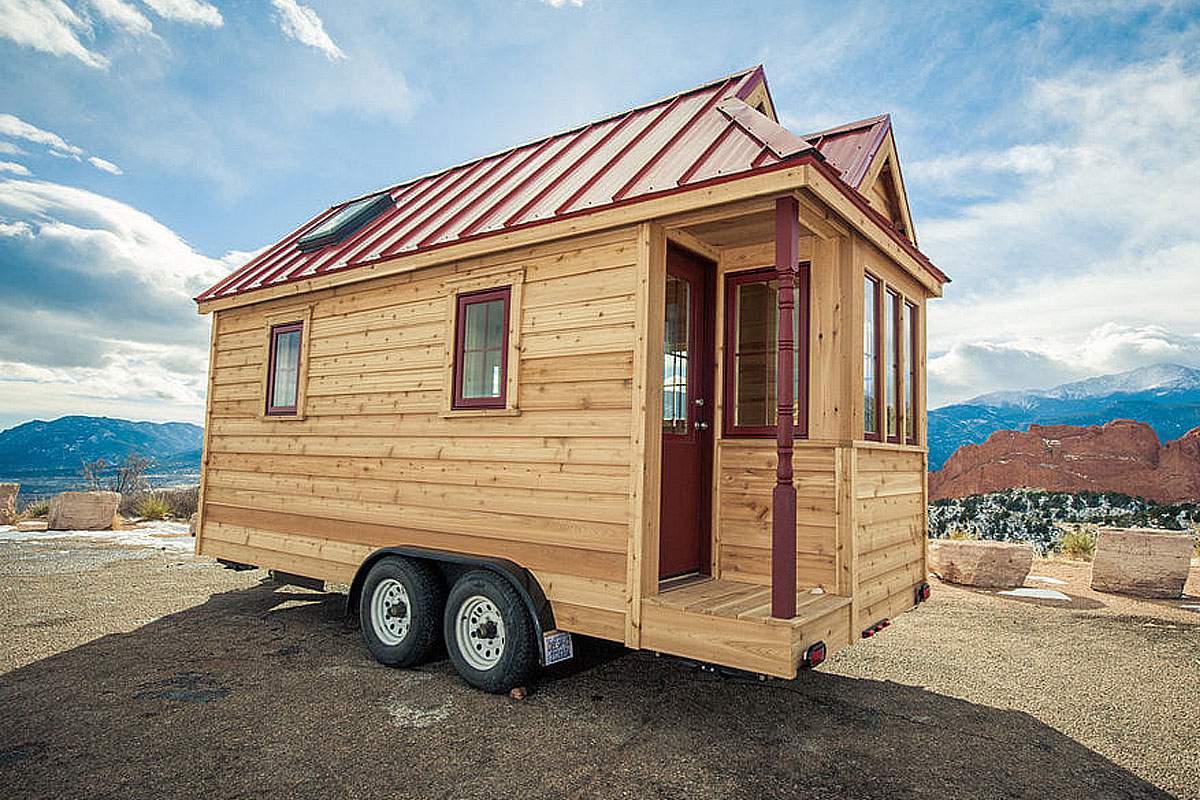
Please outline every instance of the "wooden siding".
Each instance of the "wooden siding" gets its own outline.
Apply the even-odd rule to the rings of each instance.
[[[717,571],[720,578],[764,585],[770,584],[771,522],[772,494],[776,481],[777,457],[774,440],[727,440],[719,443],[717,465],[718,494],[715,518]],[[833,447],[798,442],[793,461],[797,501],[797,586],[802,587],[820,586],[830,592],[835,589],[836,524],[837,504]]]
[[[926,579],[926,534],[925,479],[926,454],[920,451],[880,447],[859,447],[856,452],[853,489],[854,503],[855,557],[854,630],[858,631],[882,619],[892,617],[915,604],[915,587]]]
[[[624,638],[630,503],[636,272],[635,229],[628,229],[319,292],[300,298],[217,312],[204,483],[205,511],[198,546],[200,552],[340,582],[348,581],[364,558],[380,546],[407,544],[508,558],[533,570],[552,602],[560,628],[617,640]],[[455,286],[493,275],[501,284],[516,269],[522,273],[519,332],[517,409],[457,416],[443,408],[448,296]],[[264,320],[298,308],[311,309],[306,407],[303,420],[261,420]]]

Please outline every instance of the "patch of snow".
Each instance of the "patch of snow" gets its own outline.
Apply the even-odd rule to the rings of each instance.
[[[1047,576],[1033,575],[1032,574],[1027,576],[1027,580],[1042,583],[1061,585],[1065,585],[1067,581]]]
[[[1186,604],[1179,606],[1183,609],[1191,610],[1195,611],[1200,612],[1200,604]]]
[[[1000,591],[998,594],[1003,595],[1026,598],[1055,600],[1070,601],[1070,597],[1063,593],[1053,589],[1031,588],[1019,588],[1017,589]]]
[[[189,535],[189,524],[182,522],[156,521],[139,523],[135,528],[124,530],[87,531],[18,531],[15,526],[0,526],[0,542],[10,541],[19,542],[45,542],[66,539],[91,539],[103,543],[150,549],[158,549],[182,552],[193,552],[195,548],[195,539]]]

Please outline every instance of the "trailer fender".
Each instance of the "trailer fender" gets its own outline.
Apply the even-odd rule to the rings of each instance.
[[[546,651],[545,634],[556,630],[556,623],[551,605],[536,578],[526,569],[506,559],[462,554],[417,547],[398,546],[383,548],[372,553],[359,567],[350,586],[345,612],[348,619],[355,618],[362,586],[372,566],[381,559],[390,555],[426,560],[435,564],[449,580],[459,573],[472,569],[486,569],[503,577],[515,588],[522,598],[534,623],[539,651],[539,661],[545,665]]]

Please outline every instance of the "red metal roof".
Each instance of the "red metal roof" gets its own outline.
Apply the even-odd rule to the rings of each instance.
[[[799,138],[743,102],[765,77],[760,67],[546,138],[385,189],[394,205],[340,242],[305,252],[296,242],[353,200],[325,211],[197,297],[198,302],[224,298],[505,231],[633,201],[717,179],[769,169],[786,160],[806,154],[827,160],[849,185],[856,188],[890,124],[886,116]]]

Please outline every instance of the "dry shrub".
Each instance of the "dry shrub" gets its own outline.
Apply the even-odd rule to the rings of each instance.
[[[171,509],[168,503],[153,494],[150,494],[143,497],[138,503],[135,508],[136,515],[144,519],[159,520],[167,518],[169,516]]]
[[[960,541],[974,541],[980,538],[977,532],[968,529],[958,528],[954,528],[948,531],[946,539]]]
[[[198,505],[198,485],[162,488],[136,494],[122,495],[119,510],[122,515],[140,517],[148,519],[188,519],[196,512]]]
[[[48,517],[50,506],[49,500],[42,499],[32,501],[26,505],[18,515],[20,519],[36,519]]]
[[[1060,542],[1060,552],[1069,558],[1080,560],[1090,560],[1094,557],[1096,546],[1096,532],[1089,526],[1075,526],[1065,532]]]

